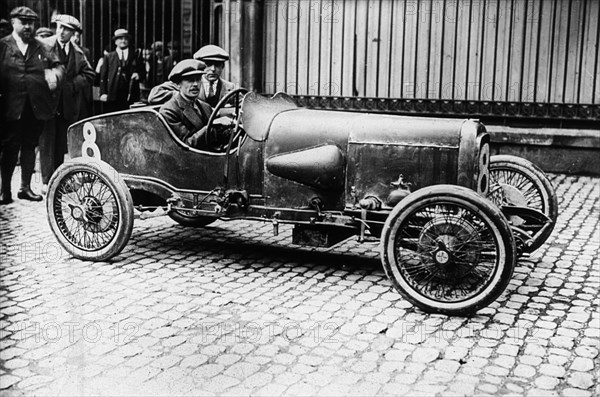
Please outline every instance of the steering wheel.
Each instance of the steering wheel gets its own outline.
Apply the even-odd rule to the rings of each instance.
[[[233,97],[236,96],[235,105],[235,126],[230,136],[227,148],[228,153],[233,143],[236,139],[240,139],[243,129],[240,128],[241,110],[241,99],[240,97],[248,92],[248,90],[244,88],[238,88],[231,91],[220,100],[215,107],[207,123],[206,129],[208,134],[210,134],[213,128],[214,121],[217,117],[218,114]]]

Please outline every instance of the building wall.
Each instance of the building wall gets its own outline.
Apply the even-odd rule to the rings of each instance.
[[[600,32],[600,2],[595,0],[283,0],[264,0],[264,57],[262,87],[265,92],[285,91],[300,95],[393,98],[462,101],[488,101],[571,104],[600,104],[599,54],[598,47]]]

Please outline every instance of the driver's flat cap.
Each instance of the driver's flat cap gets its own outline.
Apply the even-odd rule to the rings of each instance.
[[[10,18],[18,18],[22,20],[31,20],[35,21],[39,20],[39,17],[37,13],[28,7],[24,6],[20,6],[15,8],[10,12]]]
[[[200,60],[205,62],[208,61],[217,61],[224,62],[229,60],[229,54],[222,48],[215,45],[206,45],[199,49],[194,55],[194,59]]]
[[[178,83],[186,77],[197,75],[201,75],[205,73],[206,64],[204,62],[194,59],[186,59],[179,62],[174,66],[169,75],[169,80],[173,82]]]

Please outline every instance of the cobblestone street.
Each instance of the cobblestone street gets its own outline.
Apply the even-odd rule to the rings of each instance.
[[[352,240],[328,250],[291,247],[291,227],[281,225],[279,236],[273,236],[272,225],[240,221],[215,223],[203,229],[184,228],[166,217],[136,220],[131,240],[122,253],[111,262],[90,262],[70,258],[53,237],[46,219],[45,203],[31,203],[16,199],[12,205],[0,207],[0,387],[2,396],[41,395],[278,395],[474,395],[585,396],[600,395],[600,265],[598,256],[600,240],[600,178],[550,175],[560,201],[559,221],[547,243],[531,256],[520,259],[507,291],[494,303],[470,318],[425,314],[403,299],[392,287],[381,268],[377,243],[359,244]],[[18,187],[15,174],[13,196]]]

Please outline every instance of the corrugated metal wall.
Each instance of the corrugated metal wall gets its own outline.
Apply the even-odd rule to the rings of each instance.
[[[276,1],[264,0],[264,46],[263,91],[272,93],[281,90],[300,95],[393,98],[417,98],[435,100],[553,103],[564,104],[600,104],[599,52],[598,47],[600,32],[600,0],[290,0]]]

